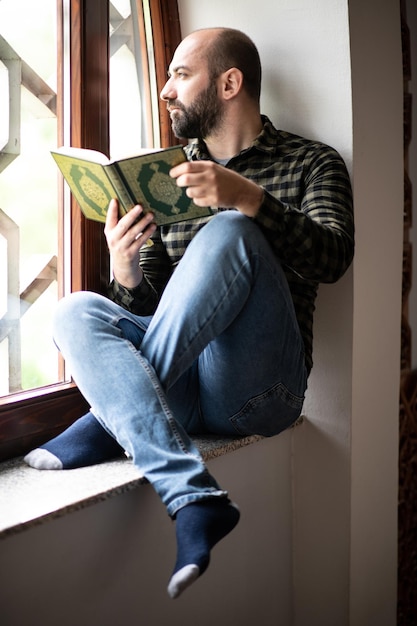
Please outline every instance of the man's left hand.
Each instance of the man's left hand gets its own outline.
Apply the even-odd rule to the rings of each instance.
[[[235,208],[250,217],[255,217],[262,202],[263,194],[263,189],[255,183],[237,173],[222,166],[212,161],[202,161],[187,161],[171,169],[170,173],[171,177],[175,178],[178,186],[187,188],[185,193],[199,206],[209,206],[227,208]]]

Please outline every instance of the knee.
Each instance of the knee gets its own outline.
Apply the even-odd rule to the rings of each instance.
[[[233,241],[236,245],[238,242],[247,243],[255,247],[265,244],[265,239],[257,224],[249,217],[236,210],[227,210],[216,215],[200,232],[203,236],[207,236],[214,245],[222,245],[230,247]]]
[[[92,292],[85,292],[81,291],[72,293],[60,300],[54,315],[53,324],[53,339],[59,348],[61,343],[66,338],[71,340],[80,339],[81,335],[88,324],[88,320],[94,317],[92,314],[104,297]]]
[[[220,257],[225,264],[228,257],[232,259],[236,257],[240,259],[245,258],[264,250],[267,242],[264,236],[256,223],[250,218],[237,211],[229,210],[218,214],[202,229],[198,233],[189,246],[194,252],[203,256],[206,264],[212,259],[217,263]]]
[[[205,228],[209,229],[213,232],[218,231],[216,232],[228,234],[232,231],[240,232],[244,233],[249,230],[249,231],[256,227],[252,219],[248,217],[236,210],[227,210],[219,213],[212,219],[210,221]]]

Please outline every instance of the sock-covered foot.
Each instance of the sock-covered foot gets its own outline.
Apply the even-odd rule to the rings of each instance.
[[[240,515],[238,508],[226,498],[212,498],[185,506],[178,511],[176,517],[177,558],[173,574],[168,585],[168,593],[171,598],[176,598],[200,576],[208,568],[211,549],[237,525]]]
[[[30,452],[24,457],[24,461],[32,467],[43,470],[64,469],[72,469],[97,464],[122,455],[124,450],[117,442],[101,425],[92,413],[88,412],[62,433],[40,447]]]

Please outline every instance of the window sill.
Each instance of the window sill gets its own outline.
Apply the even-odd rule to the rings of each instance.
[[[146,481],[130,460],[121,459],[89,467],[72,470],[58,471],[39,471],[27,466],[20,457],[0,464],[0,539],[22,531],[51,519],[63,516],[68,513],[133,489]],[[240,439],[212,437],[198,438],[194,439],[205,461],[221,456],[262,439],[259,435]]]

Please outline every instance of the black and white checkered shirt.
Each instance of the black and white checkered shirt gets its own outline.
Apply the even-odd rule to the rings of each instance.
[[[335,150],[319,142],[308,140],[293,134],[275,129],[268,118],[263,117],[264,129],[250,147],[231,159],[225,166],[258,183],[264,190],[264,199],[255,220],[283,264],[294,303],[297,318],[304,341],[307,369],[312,367],[312,327],[318,284],[335,282],[342,276],[352,261],[354,249],[354,229],[351,188],[349,177],[343,161]],[[148,316],[154,312],[161,294],[175,267],[183,255],[188,244],[196,233],[211,217],[183,222],[159,228],[153,236],[154,246],[142,248],[140,262],[145,278],[136,289],[126,289],[114,280],[109,287],[110,298],[135,314]],[[185,148],[190,160],[210,159],[204,143],[196,140]]]

